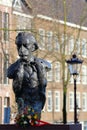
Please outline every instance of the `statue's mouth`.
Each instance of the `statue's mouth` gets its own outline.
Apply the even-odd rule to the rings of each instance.
[[[19,54],[20,57],[27,57],[28,55]]]

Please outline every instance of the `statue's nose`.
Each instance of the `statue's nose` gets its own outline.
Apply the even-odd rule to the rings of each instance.
[[[23,53],[24,49],[23,44],[21,47],[21,50]]]
[[[19,52],[23,54],[25,51],[25,49],[22,45],[21,48],[20,47]]]

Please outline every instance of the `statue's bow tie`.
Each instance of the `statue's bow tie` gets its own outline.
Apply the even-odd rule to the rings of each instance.
[[[29,63],[25,62],[22,64],[25,66],[30,66],[35,65],[35,62],[27,62]]]

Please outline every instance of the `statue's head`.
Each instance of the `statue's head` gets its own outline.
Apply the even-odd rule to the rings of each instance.
[[[37,50],[38,48],[37,42],[36,41],[34,37],[31,33],[24,32],[20,32],[16,37],[16,38],[15,42],[17,46],[18,52],[19,55],[22,59],[27,60],[30,58],[32,52]]]

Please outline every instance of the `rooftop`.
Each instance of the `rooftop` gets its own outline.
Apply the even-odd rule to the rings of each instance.
[[[26,2],[30,5],[31,5],[33,13],[33,15],[41,14],[42,15],[50,17],[54,19],[63,20],[64,22],[64,17],[66,14],[66,21],[72,23],[80,25],[87,27],[87,0],[66,0],[65,3],[61,0],[45,0],[47,1],[41,0],[27,0]],[[64,11],[65,10],[67,11]]]

